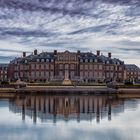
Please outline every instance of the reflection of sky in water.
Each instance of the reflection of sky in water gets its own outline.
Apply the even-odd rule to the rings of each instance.
[[[26,116],[26,117],[25,121],[22,121],[22,114],[20,113],[13,113],[13,112],[9,110],[9,104],[8,100],[0,100],[0,139],[3,140],[36,140],[43,140],[47,139],[54,140],[82,140],[80,139],[87,140],[95,140],[93,139],[100,140],[136,140],[140,139],[140,128],[139,124],[140,118],[139,119],[140,113],[140,102],[137,98],[137,100],[130,100],[124,101],[124,112],[114,113],[121,108],[113,108],[117,110],[112,114],[111,122],[110,120],[109,122],[107,116],[102,118],[100,122],[101,123],[97,123],[95,119],[91,121],[84,119],[79,122],[76,121],[78,120],[73,119],[66,121],[60,120],[53,124],[53,120],[49,119],[43,122],[42,123],[41,119],[37,118],[37,122],[35,125],[32,120],[29,116]]]

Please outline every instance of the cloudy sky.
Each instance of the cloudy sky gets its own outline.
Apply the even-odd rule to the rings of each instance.
[[[62,51],[67,50],[75,51],[79,49],[82,51],[92,51],[96,54],[96,50],[100,50],[105,55],[107,55],[107,52],[111,51],[113,56],[121,59],[127,63],[134,63],[140,66],[140,0],[0,0],[0,62],[7,62],[14,57],[21,56],[22,51],[26,51],[30,54],[34,49],[38,49],[40,52],[45,51],[52,51],[55,49]]]

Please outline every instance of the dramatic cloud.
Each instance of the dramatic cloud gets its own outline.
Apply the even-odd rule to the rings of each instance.
[[[84,51],[94,51],[99,49],[105,54],[110,50],[114,55],[114,56],[126,61],[126,63],[137,63],[140,67],[140,61],[139,63],[140,55],[139,57],[140,51],[140,9],[140,0],[23,0],[0,0],[0,42],[4,42],[7,47],[3,46],[3,43],[0,43],[0,54],[1,58],[0,61],[3,62],[4,57],[9,56],[9,60],[14,57],[21,55],[20,52],[25,51],[31,52],[36,48],[40,50],[53,51],[53,49],[64,50],[68,49],[71,50],[75,50],[80,49]],[[135,59],[136,61],[132,61]]]

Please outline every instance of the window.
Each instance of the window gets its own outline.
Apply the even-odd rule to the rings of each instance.
[[[89,69],[92,70],[93,69],[93,65],[89,65]]]
[[[80,65],[80,70],[83,70],[83,65]]]
[[[43,79],[44,75],[44,71],[41,71],[41,76]]]
[[[41,59],[41,62],[44,62],[44,59]]]
[[[97,65],[94,65],[94,69],[97,70]]]
[[[85,65],[85,70],[88,70],[88,65]]]
[[[92,58],[91,60],[90,58],[90,62],[93,62]]]
[[[101,73],[103,72],[99,72],[99,77],[101,78],[103,74]]]
[[[26,77],[29,77],[29,72],[27,72],[26,75]]]
[[[18,70],[18,66],[16,66],[15,65],[14,70]]]
[[[119,73],[119,78],[122,78],[122,73]]]
[[[122,67],[119,67],[119,71],[122,71]]]
[[[99,65],[99,70],[102,70],[102,65]]]
[[[74,71],[71,71],[71,75],[70,73],[71,77],[74,77]]]
[[[27,63],[27,60],[25,60],[25,63]]]
[[[80,59],[80,62],[83,62],[83,59]]]
[[[73,64],[71,64],[71,69],[74,69],[75,65]]]
[[[120,63],[121,62],[117,62],[118,66]]]
[[[88,62],[88,59],[85,59],[85,62]]]
[[[111,70],[114,70],[114,68],[115,67],[111,66]]]
[[[110,75],[111,78],[115,77],[114,76],[113,72],[111,72]]]
[[[59,71],[59,76],[63,76],[63,72],[61,71]]]
[[[38,71],[39,67],[39,64],[36,64],[36,68]]]
[[[46,62],[49,62],[49,59],[46,59]]]
[[[23,65],[20,65],[20,70],[23,70]]]
[[[44,64],[41,64],[41,69],[44,69]]]
[[[94,77],[97,78],[98,76],[98,74],[95,70],[94,75]]]
[[[34,69],[35,67],[35,65],[33,64],[31,64],[31,69]]]
[[[59,69],[63,69],[63,64],[59,64]]]
[[[95,59],[94,62],[97,62],[97,59]]]
[[[39,59],[37,59],[37,62],[39,62]]]
[[[47,70],[46,72],[46,76],[48,79],[49,75],[49,72]]]
[[[109,78],[109,73],[107,73],[106,77]]]
[[[51,71],[50,74],[51,77],[53,77],[53,71]]]
[[[18,78],[18,73],[16,71],[14,74],[15,79],[16,78]]]
[[[80,77],[83,77],[83,73],[84,72],[80,71]]]
[[[85,75],[87,78],[88,76],[88,72],[86,70]]]
[[[33,70],[31,73],[31,77],[34,78],[35,76],[35,74]]]
[[[48,70],[49,69],[49,65],[47,63],[46,65],[46,69]]]
[[[20,72],[20,77],[23,77],[23,72]]]
[[[90,78],[93,77],[93,72],[91,71],[90,70],[89,75]]]
[[[51,70],[54,68],[53,65],[50,65]]]
[[[109,72],[110,68],[109,66],[108,66],[106,66],[106,70],[108,70]]]
[[[65,64],[65,69],[68,69],[69,68],[69,64]]]
[[[36,76],[38,79],[39,75],[39,71],[36,72]]]

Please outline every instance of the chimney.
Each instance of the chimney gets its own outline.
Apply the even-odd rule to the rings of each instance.
[[[54,55],[57,55],[57,50],[54,50]]]
[[[97,56],[100,56],[100,52],[101,51],[97,50]]]
[[[110,57],[111,59],[111,55],[112,55],[110,51],[108,54],[109,59]]]
[[[26,52],[23,52],[23,57],[26,57]]]
[[[77,54],[80,54],[80,50],[77,50]]]
[[[34,55],[37,55],[37,49],[34,50]]]

